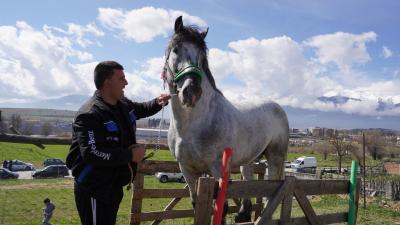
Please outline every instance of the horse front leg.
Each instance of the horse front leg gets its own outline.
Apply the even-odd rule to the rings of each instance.
[[[203,174],[192,171],[191,170],[186,168],[180,164],[179,164],[181,172],[182,172],[186,182],[188,184],[191,201],[193,208],[195,208],[195,205],[197,201],[196,188],[196,183],[198,179],[198,178]]]
[[[251,199],[247,198],[243,198],[241,204],[238,214],[235,218],[235,222],[237,223],[250,222],[251,220],[252,208],[252,204]],[[242,173],[243,180],[253,180],[253,171],[254,171],[252,163],[247,165],[244,165],[240,167],[241,175]]]

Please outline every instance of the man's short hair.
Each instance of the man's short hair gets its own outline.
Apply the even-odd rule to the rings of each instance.
[[[49,203],[50,201],[50,199],[49,198],[45,198],[43,202],[45,203]]]
[[[97,90],[101,89],[101,88],[103,84],[106,79],[110,79],[113,74],[114,70],[114,69],[118,69],[122,70],[124,69],[122,65],[121,66],[118,62],[112,61],[104,61],[102,62],[101,62],[95,67],[94,72],[94,82]]]

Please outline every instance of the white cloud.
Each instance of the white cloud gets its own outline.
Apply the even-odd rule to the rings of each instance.
[[[69,63],[69,60],[74,59],[82,62],[93,58],[90,53],[77,50],[73,46],[73,40],[65,36],[58,36],[49,31],[45,25],[42,30],[36,30],[24,21],[18,21],[15,26],[0,26],[0,95],[3,99],[8,97],[12,97],[17,101],[24,99],[30,100],[52,98],[75,93],[87,93],[88,87],[86,83],[82,82],[81,75],[73,64]]]
[[[145,64],[141,66],[140,70],[135,71],[135,73],[136,73],[142,77],[148,78],[157,81],[161,81],[161,73],[163,69],[165,59],[163,58],[165,57],[154,57],[156,58],[151,58],[146,61]]]
[[[390,58],[393,54],[392,52],[388,47],[384,46],[383,46],[382,50],[382,54],[385,59]]]
[[[328,61],[319,62],[312,58],[306,58],[303,49],[309,46],[300,44],[288,37],[284,36],[260,40],[252,38],[229,43],[230,50],[224,50],[212,48],[209,52],[209,63],[212,72],[217,81],[217,86],[222,89],[226,97],[235,102],[244,101],[260,102],[270,98],[281,104],[296,107],[326,111],[340,111],[365,115],[399,115],[400,107],[394,107],[378,112],[378,99],[383,96],[390,98],[395,104],[400,102],[400,80],[396,79],[390,80],[374,81],[369,79],[365,71],[357,71],[351,68],[352,63],[366,63],[369,55],[364,44],[355,44],[359,50],[349,49],[341,51],[356,54],[355,59],[346,59],[340,63],[337,58],[340,54],[333,54],[329,57],[325,46],[319,45],[323,50],[325,56],[347,68],[342,71],[333,70],[327,63]],[[343,104],[334,104],[330,102],[322,102],[317,99],[322,96],[344,96],[362,101],[350,100]],[[235,85],[220,85],[224,80],[232,77],[244,83]],[[354,38],[360,42],[366,41],[370,37],[375,36],[363,34],[362,37]],[[332,45],[330,49],[335,49],[336,45]],[[357,35],[346,35],[353,38]],[[320,36],[329,37],[329,34]],[[309,40],[318,40],[311,37]]]
[[[101,44],[100,43],[96,41],[95,43],[91,40],[90,39],[85,37],[87,35],[93,35],[96,37],[101,37],[105,35],[103,31],[99,30],[94,23],[90,23],[85,26],[84,26],[77,24],[71,23],[67,23],[68,29],[66,30],[60,29],[62,28],[48,26],[46,25],[44,26],[44,30],[50,34],[54,31],[58,32],[62,34],[70,36],[74,42],[75,42],[80,46],[84,48],[88,46],[94,44],[98,44],[96,45],[101,46]]]
[[[192,16],[183,11],[175,10],[168,10],[160,8],[148,7],[143,7],[143,8],[127,11],[119,9],[107,8],[99,8],[99,12],[98,19],[102,25],[110,29],[120,31],[122,37],[140,43],[152,41],[155,37],[160,36],[166,37],[171,30],[173,30],[173,25],[176,18],[182,15],[185,23],[197,25],[201,27],[205,27],[206,23],[198,17]]]
[[[316,52],[317,56],[316,60],[323,64],[335,63],[342,71],[350,70],[353,64],[364,64],[371,60],[366,47],[366,43],[376,40],[377,34],[374,32],[370,32],[359,34],[360,35],[355,34],[340,32],[332,34],[328,34],[315,36],[309,39],[304,42],[305,45],[310,46],[316,48]]]
[[[209,51],[209,64],[218,86],[231,101],[238,102],[243,101],[260,102],[270,98],[283,105],[326,111],[338,110],[348,113],[356,113],[366,115],[400,115],[400,108],[395,105],[400,103],[400,81],[395,70],[392,80],[370,80],[367,71],[357,70],[352,66],[356,64],[366,64],[371,58],[367,50],[367,43],[376,39],[374,31],[358,35],[340,32],[312,37],[304,42],[298,42],[286,36],[263,39],[250,38],[229,42],[227,51],[212,47]],[[13,103],[60,97],[71,94],[90,94],[94,91],[93,76],[93,69],[97,63],[89,52],[79,50],[75,47],[84,47],[96,43],[86,38],[90,35],[100,37],[105,34],[91,24],[84,26],[69,24],[67,29],[45,26],[41,29],[35,29],[25,22],[17,22],[15,26],[0,26],[0,103]],[[149,7],[125,12],[113,9],[100,9],[99,18],[104,24],[123,33],[124,37],[138,41],[150,40],[159,35],[163,35],[169,32],[178,11],[158,9]],[[164,61],[163,57],[145,59],[142,66],[133,71],[125,71],[129,84],[126,88],[126,95],[137,101],[149,100],[163,92],[160,76]],[[124,26],[132,23],[143,24],[159,26],[159,31],[140,36],[140,32],[126,30]],[[339,95],[362,100],[350,100],[343,104],[318,101],[318,97]],[[157,24],[153,24],[152,19],[166,12],[167,25]],[[304,52],[315,48],[317,58],[308,58]],[[386,107],[383,111],[377,111],[379,98]],[[139,18],[147,9],[150,14],[134,22],[133,15]],[[336,64],[340,70],[332,69],[331,63]]]
[[[307,61],[303,54],[303,50],[300,44],[285,36],[260,40],[253,38],[232,42],[228,44],[232,51],[224,51],[217,49],[210,49],[209,56],[209,62],[211,70],[218,81],[231,74],[244,83],[243,91],[239,91],[249,98],[248,99],[263,98],[281,99],[288,103],[293,103],[302,104],[301,99],[309,99],[317,96],[321,96],[335,87],[336,83],[328,77],[316,72],[321,70],[316,66]],[[242,96],[238,96],[238,98],[247,99],[246,97]]]

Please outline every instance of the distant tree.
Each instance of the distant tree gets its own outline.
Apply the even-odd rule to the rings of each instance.
[[[50,124],[52,123],[46,122],[44,123],[43,124],[41,130],[41,134],[47,136],[51,134],[53,129],[53,126]]]
[[[384,135],[381,132],[375,131],[371,132],[367,132],[365,140],[366,139],[365,144],[368,151],[374,160],[381,159],[382,159],[385,154],[385,149],[386,143]]]
[[[325,160],[327,160],[327,156],[331,153],[332,153],[332,147],[326,144],[324,144],[321,149],[321,152],[323,156],[324,161]]]
[[[20,115],[18,114],[12,114],[11,117],[10,122],[13,127],[18,131],[20,131],[22,124],[22,120]]]
[[[330,139],[330,143],[333,147],[333,148],[336,153],[338,157],[338,170],[341,171],[342,160],[343,156],[347,155],[349,151],[353,151],[356,147],[351,143],[353,142],[347,141],[345,140],[344,136],[341,136],[337,135]]]
[[[315,149],[315,152],[321,154],[324,160],[327,160],[328,155],[333,152],[332,146],[328,143],[325,141],[321,142],[320,142],[313,145],[312,148]]]
[[[34,124],[31,122],[25,122],[21,131],[22,134],[27,135],[32,135],[33,133]]]
[[[6,125],[4,119],[2,115],[0,115],[0,133],[5,133],[6,131]]]

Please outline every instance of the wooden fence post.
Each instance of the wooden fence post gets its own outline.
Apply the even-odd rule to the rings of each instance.
[[[140,162],[138,165],[136,176],[134,181],[134,185],[132,198],[131,203],[131,220],[130,224],[133,225],[140,225],[140,217],[142,208],[142,204],[143,196],[142,196],[144,181],[144,177],[143,173],[139,172],[142,165]]]
[[[197,192],[197,201],[195,207],[194,225],[207,225],[211,224],[211,217],[213,210],[212,206],[213,206],[214,195],[215,179],[212,177],[200,177],[198,181]]]

